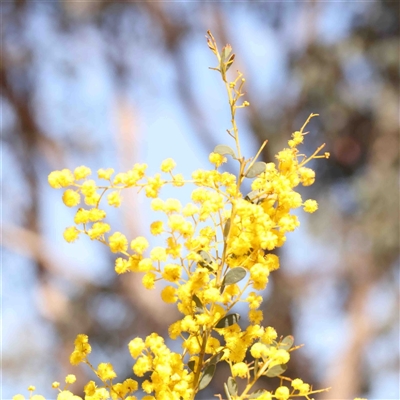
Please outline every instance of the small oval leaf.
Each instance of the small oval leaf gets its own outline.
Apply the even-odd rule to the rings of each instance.
[[[197,296],[197,295],[194,294],[192,297],[192,301],[194,301],[196,305],[196,312],[203,312],[204,310],[203,305],[200,300]]]
[[[286,371],[287,367],[287,365],[286,364],[282,364],[280,365],[276,365],[267,370],[267,371],[264,375],[268,377],[275,377],[280,375]]]
[[[262,394],[266,392],[266,390],[264,389],[258,389],[258,390],[252,393],[248,396],[248,399],[256,399],[262,395]]]
[[[225,393],[227,396],[227,400],[232,400],[232,399],[229,393],[228,388],[226,383],[224,383],[224,389]]]
[[[267,166],[268,165],[264,162],[255,162],[246,172],[245,176],[248,178],[254,178],[264,172]]]
[[[202,260],[197,263],[202,267],[206,268],[210,271],[213,272],[214,270],[212,267],[212,261],[211,257],[206,251],[202,250],[201,249],[198,253],[202,258]]]
[[[215,327],[218,329],[225,328],[237,323],[240,318],[240,315],[236,313],[232,314],[230,314],[225,316],[219,320]]]
[[[235,152],[234,151],[230,146],[226,145],[218,145],[214,148],[213,152],[222,155],[230,155],[234,158],[236,158]]]
[[[207,263],[211,262],[211,257],[206,251],[202,250],[201,249],[198,253],[206,263]]]
[[[194,360],[190,360],[192,361],[189,361],[187,365],[188,365],[189,369],[194,372],[195,365],[195,361]]]
[[[294,342],[294,337],[290,335],[284,338],[279,345],[280,350],[281,349],[288,350],[293,346]]]
[[[224,240],[226,240],[228,236],[230,228],[231,220],[229,217],[226,221],[224,228],[223,235],[224,236]]]
[[[223,355],[223,352],[220,352],[214,355],[208,360],[207,359],[208,364],[217,364],[221,359]]]
[[[230,269],[227,273],[223,281],[223,285],[229,285],[234,284],[242,280],[246,276],[246,272],[245,268],[241,267],[237,267]]]
[[[230,395],[236,396],[238,392],[238,387],[236,382],[233,377],[229,377],[228,380],[227,384],[228,390]]]
[[[228,58],[232,51],[232,49],[231,45],[227,44],[222,49],[221,54],[221,58],[223,62],[226,62]]]
[[[211,381],[213,377],[215,372],[216,366],[215,364],[210,364],[212,365],[207,366],[204,371],[201,377],[199,382],[198,389],[199,391],[204,389]]]
[[[261,203],[267,196],[266,194],[259,190],[255,190],[247,194],[244,199],[245,200],[257,205]]]

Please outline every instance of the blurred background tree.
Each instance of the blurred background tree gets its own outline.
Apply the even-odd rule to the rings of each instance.
[[[316,164],[317,182],[306,194],[320,201],[320,211],[309,219],[302,215],[300,233],[293,234],[282,252],[282,268],[271,276],[264,307],[265,323],[284,335],[292,333],[307,347],[294,354],[290,373],[318,386],[334,387],[324,398],[348,399],[360,394],[375,399],[399,399],[398,265],[399,261],[398,119],[399,101],[399,3],[387,1],[359,2],[262,3],[249,1],[241,3],[87,2],[60,1],[51,3],[18,0],[2,3],[2,41],[1,84],[4,218],[3,225],[3,345],[4,399],[34,383],[49,398],[55,397],[49,385],[69,372],[78,373],[80,385],[90,377],[67,364],[76,333],[87,333],[94,344],[94,362],[113,360],[120,376],[130,376],[132,366],[125,346],[131,338],[155,331],[167,337],[167,326],[178,318],[159,298],[158,292],[145,292],[137,276],[117,277],[113,270],[113,258],[97,244],[83,240],[71,247],[62,241],[62,229],[71,223],[72,215],[47,187],[47,174],[52,170],[84,164],[94,169],[108,167],[123,170],[140,161],[158,165],[161,160],[173,155],[186,177],[216,144],[229,141],[224,130],[229,126],[228,107],[217,74],[206,69],[215,63],[203,37],[209,28],[221,44],[231,43],[237,55],[236,67],[247,77],[247,99],[252,105],[241,113],[242,136],[247,144],[249,157],[264,139],[270,140],[263,158],[269,162],[312,111],[321,115],[310,124],[306,152],[325,141],[332,159]],[[151,217],[144,213],[144,200],[132,192],[124,209],[111,215],[114,227],[119,227],[132,236],[145,233]],[[209,391],[198,398],[210,398],[221,390],[224,369]]]

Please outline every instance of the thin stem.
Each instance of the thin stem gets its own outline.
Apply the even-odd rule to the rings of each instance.
[[[232,95],[231,89],[228,82],[225,82],[225,86],[228,94],[229,103],[231,112],[231,122],[234,134],[234,138],[236,143],[237,152],[239,160],[243,159],[242,158],[240,146],[238,133],[238,129],[236,123],[235,116],[236,108],[236,104],[235,106],[236,99],[233,98]]]
[[[208,331],[204,331],[203,336],[203,342],[201,348],[201,350],[199,356],[198,363],[194,378],[194,383],[195,391],[197,392],[198,390],[200,375],[203,365],[203,361],[205,354],[206,346],[208,338]]]
[[[308,124],[311,119],[316,116],[319,116],[319,114],[313,114],[312,112],[306,121],[303,125],[300,131],[302,134],[305,128]]]
[[[323,144],[317,148],[317,150],[309,157],[305,160],[302,161],[299,165],[300,167],[304,165],[310,161],[310,160],[314,159],[317,154],[325,147],[325,143]]]
[[[265,140],[260,147],[260,148],[248,167],[246,173],[247,173],[254,164],[264,148],[268,141],[269,140]],[[244,175],[246,175],[245,173]]]

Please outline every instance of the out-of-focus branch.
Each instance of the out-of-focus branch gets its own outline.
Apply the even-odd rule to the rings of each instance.
[[[324,385],[332,387],[330,392],[322,394],[322,398],[327,399],[348,399],[353,398],[359,394],[363,380],[362,371],[359,369],[362,364],[363,353],[367,345],[375,333],[373,328],[371,319],[366,313],[366,306],[369,293],[373,286],[373,282],[365,282],[353,289],[350,295],[348,312],[349,322],[349,334],[345,342],[347,346],[339,351],[338,355],[333,361],[331,368],[328,369],[328,374]]]
[[[79,286],[82,285],[82,280],[77,280],[72,274],[68,274],[69,268],[65,260],[52,254],[50,250],[53,246],[38,233],[23,227],[9,224],[3,224],[3,245],[6,249],[31,259],[36,263],[40,263],[47,273],[65,278]]]

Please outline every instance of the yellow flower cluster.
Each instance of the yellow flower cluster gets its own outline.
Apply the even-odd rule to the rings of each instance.
[[[279,258],[270,252],[285,243],[287,233],[299,226],[298,218],[290,212],[302,206],[306,212],[314,212],[318,207],[315,200],[303,200],[295,189],[299,185],[309,186],[315,181],[315,172],[304,165],[312,159],[320,157],[317,152],[310,158],[299,156],[297,146],[303,142],[303,132],[299,131],[293,134],[288,147],[277,154],[277,163],[256,163],[251,160],[241,160],[241,175],[237,176],[217,170],[228,158],[217,152],[211,153],[209,158],[215,169],[193,171],[190,181],[172,173],[176,165],[173,159],[165,159],[161,165],[161,172],[151,177],[145,175],[146,165],[137,163],[130,171],[113,176],[113,169],[98,170],[98,179],[109,180],[107,185],[98,185],[90,178],[91,170],[83,165],[72,171],[65,170],[52,172],[49,176],[49,184],[55,188],[66,188],[62,198],[67,207],[78,206],[82,196],[88,208],[78,208],[74,220],[76,225],[65,229],[64,238],[71,243],[82,233],[107,245],[112,252],[120,254],[115,263],[115,269],[118,274],[130,272],[143,273],[143,286],[152,290],[159,279],[168,282],[160,294],[165,303],[176,303],[183,317],[170,326],[169,334],[172,339],[182,338],[183,355],[172,353],[157,334],[152,334],[144,341],[138,337],[129,343],[129,351],[134,359],[133,372],[139,378],[150,372],[150,378],[143,382],[142,389],[151,399],[193,399],[207,375],[207,370],[224,361],[230,365],[233,378],[249,379],[263,375],[277,376],[283,373],[290,358],[293,342],[289,337],[279,340],[276,332],[272,327],[262,328],[263,313],[259,309],[263,298],[256,292],[265,289],[270,272],[279,268]],[[165,246],[151,248],[149,241],[141,235],[130,241],[120,232],[110,233],[111,227],[105,222],[106,212],[100,208],[100,200],[105,197],[109,206],[118,207],[121,203],[121,191],[133,187],[143,190],[151,200],[151,210],[165,214],[166,224],[157,219],[150,226],[151,235],[165,235]],[[190,183],[196,186],[191,195],[191,202],[185,205],[175,198],[162,199],[158,195],[163,185],[170,184],[178,187]],[[286,399],[295,394],[306,396],[313,392],[308,384],[297,379],[292,382],[293,393],[285,386],[278,387],[275,392],[263,392],[260,398]],[[71,358],[72,365],[83,362],[91,366],[86,357],[91,351],[87,336],[78,335]],[[238,315],[229,312],[239,300],[249,304],[248,318],[250,325],[243,331],[238,323]],[[102,363],[93,371],[104,382],[111,381],[117,377],[111,364]],[[130,398],[133,391],[138,389],[134,380],[121,384],[116,390],[121,398]],[[94,383],[90,383],[85,387],[86,399],[94,399],[105,394],[109,387],[95,388]],[[252,192],[245,196],[240,190],[243,180],[253,173]],[[248,350],[257,363],[257,369],[245,360]],[[243,299],[243,292],[249,288],[254,289]],[[169,179],[163,179],[161,173],[169,173]],[[189,358],[189,363],[184,362],[185,355]]]
[[[83,334],[79,334],[75,340],[74,345],[75,343],[75,348],[73,352],[70,357],[70,363],[73,365],[77,365],[83,361],[86,360],[87,355],[91,353],[91,347],[88,341],[88,336]]]
[[[194,171],[190,180],[185,180],[182,174],[174,174],[176,163],[171,157],[161,162],[160,171],[153,176],[146,175],[147,164],[135,164],[129,171],[115,174],[113,169],[101,169],[96,172],[100,183],[90,178],[93,172],[87,167],[81,166],[72,171],[66,169],[49,173],[48,182],[55,189],[65,188],[62,199],[66,207],[78,207],[74,219],[75,225],[67,228],[64,233],[65,241],[72,242],[83,234],[108,246],[113,253],[119,253],[114,265],[116,274],[141,273],[143,286],[152,290],[158,281],[164,280],[167,284],[161,291],[162,301],[175,304],[183,316],[169,327],[169,338],[182,340],[182,354],[172,352],[165,344],[163,338],[154,333],[145,339],[135,338],[127,346],[134,360],[131,373],[138,378],[147,377],[140,385],[145,400],[191,400],[210,383],[218,363],[226,362],[232,373],[225,387],[227,397],[233,399],[253,398],[286,400],[292,397],[309,396],[318,392],[300,379],[282,378],[294,349],[294,337],[278,337],[274,327],[262,327],[263,314],[261,310],[262,296],[256,292],[266,288],[270,272],[279,268],[279,258],[271,252],[285,243],[287,234],[299,227],[299,221],[292,211],[302,206],[306,212],[312,213],[318,209],[317,201],[311,199],[304,201],[296,189],[299,185],[308,186],[315,182],[315,172],[306,166],[309,161],[318,158],[327,158],[328,154],[319,155],[323,145],[310,157],[299,154],[298,146],[304,142],[304,129],[312,114],[300,131],[294,132],[286,147],[276,155],[277,162],[264,163],[256,161],[267,142],[264,142],[256,156],[247,160],[242,156],[235,116],[237,109],[248,106],[248,101],[238,105],[245,80],[239,71],[237,79],[228,83],[226,73],[234,59],[229,44],[219,53],[214,39],[209,32],[208,44],[220,63],[217,68],[226,86],[232,117],[232,129],[227,132],[235,139],[236,149],[219,144],[208,157],[214,169]],[[136,188],[150,198],[152,211],[161,213],[165,216],[151,223],[150,234],[165,236],[165,245],[153,247],[143,235],[129,240],[122,232],[112,232],[109,224],[105,222],[106,213],[99,205],[104,198],[110,207],[120,207],[122,200],[121,192],[129,188]],[[84,387],[85,400],[118,399],[134,400],[140,384],[131,378],[116,384],[117,375],[111,363],[101,363],[95,369],[88,360],[91,349],[87,335],[79,334],[75,341],[75,347],[70,357],[71,365],[86,363],[102,383],[98,388],[93,380]],[[189,183],[195,185],[190,202],[184,205],[177,199],[159,197],[162,187],[169,184],[177,188]],[[281,377],[281,385],[273,392],[263,390],[256,395],[252,392],[255,382],[262,376]],[[237,302],[247,302],[249,325],[243,329],[238,323],[240,315],[232,311]],[[228,155],[239,163],[239,176],[217,170],[228,160]],[[60,391],[57,400],[80,399],[66,389],[60,390],[56,381],[52,386]],[[244,179],[251,179],[251,193],[243,194],[241,189]],[[248,380],[244,389],[239,395],[236,379]],[[74,376],[67,375],[67,385],[74,382]],[[286,386],[282,382],[291,382],[291,389]],[[248,361],[247,354],[252,355],[253,361]]]

